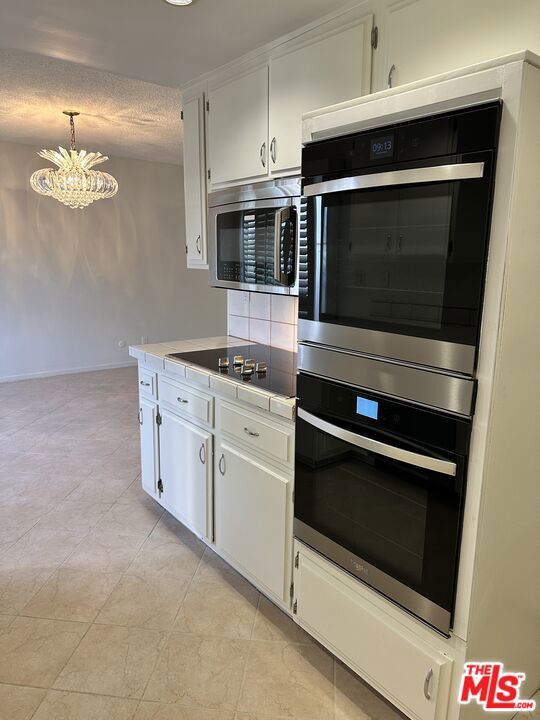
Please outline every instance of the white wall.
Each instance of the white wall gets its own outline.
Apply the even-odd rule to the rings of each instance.
[[[206,271],[186,270],[182,168],[172,165],[113,158],[102,167],[117,178],[120,190],[116,198],[98,201],[84,210],[71,210],[52,199],[37,195],[28,185],[32,171],[49,164],[36,155],[36,147],[0,142],[0,380],[126,364],[130,362],[127,348],[118,348],[118,341],[137,345],[145,334],[150,342],[225,334],[226,328],[226,291],[208,288]]]

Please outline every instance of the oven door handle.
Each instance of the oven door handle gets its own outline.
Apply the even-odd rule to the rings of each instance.
[[[434,471],[442,474],[456,476],[457,467],[455,463],[439,459],[402,449],[344,429],[330,423],[302,409],[298,409],[297,417],[320,430],[330,435],[361,448],[386,457],[418,467]]]
[[[304,195],[309,197],[333,193],[379,187],[384,187],[408,184],[419,184],[437,182],[444,182],[480,178],[484,176],[484,162],[450,164],[437,166],[406,169],[353,176],[311,184],[304,187]]]

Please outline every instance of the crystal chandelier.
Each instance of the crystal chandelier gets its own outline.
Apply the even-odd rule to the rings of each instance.
[[[63,112],[70,117],[71,143],[69,151],[59,146],[58,151],[52,150],[41,150],[38,155],[54,163],[59,169],[48,168],[42,169],[33,173],[30,180],[31,187],[39,194],[52,197],[73,209],[86,207],[96,200],[110,198],[118,192],[118,183],[110,174],[92,169],[95,165],[108,161],[108,157],[98,152],[89,153],[84,150],[76,150],[74,117],[80,114],[71,110]]]

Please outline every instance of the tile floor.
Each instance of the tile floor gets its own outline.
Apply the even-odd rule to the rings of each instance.
[[[0,385],[0,720],[368,720],[398,720],[402,717],[316,643],[270,602],[141,491],[139,483],[139,460],[136,370],[129,368]]]

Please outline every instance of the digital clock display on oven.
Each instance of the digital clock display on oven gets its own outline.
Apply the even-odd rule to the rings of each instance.
[[[382,158],[392,157],[394,152],[394,134],[377,137],[370,139],[370,160]]]

